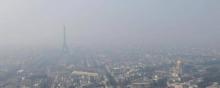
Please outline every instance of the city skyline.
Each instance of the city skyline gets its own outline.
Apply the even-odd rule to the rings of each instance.
[[[218,44],[220,42],[218,38],[219,32],[219,17],[220,13],[218,9],[220,1],[214,0],[211,1],[203,0],[166,1],[161,0],[157,1],[146,0],[134,1],[94,1],[61,1],[39,0],[30,1],[24,0],[17,1],[7,0],[2,0],[0,3],[1,9],[0,22],[1,24],[0,29],[0,41],[5,41],[0,44],[0,48],[7,47],[23,47],[28,46],[32,47],[39,46],[37,47],[49,46],[60,47],[62,40],[60,30],[65,23],[68,28],[68,38],[70,45],[85,47],[114,46],[122,46],[127,44],[151,46],[155,45],[160,46],[183,46],[181,45],[190,46],[208,46],[219,47]]]
[[[219,38],[220,32],[220,0],[0,0],[0,88],[220,88],[220,42]]]

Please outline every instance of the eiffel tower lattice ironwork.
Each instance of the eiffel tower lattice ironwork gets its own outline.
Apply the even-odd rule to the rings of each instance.
[[[68,53],[69,51],[69,50],[66,40],[66,28],[64,24],[63,35],[63,53]]]

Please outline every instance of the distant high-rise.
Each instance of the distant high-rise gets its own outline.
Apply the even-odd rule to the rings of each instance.
[[[171,72],[171,76],[168,81],[167,84],[168,88],[185,88],[183,82],[182,78],[180,77],[182,77],[182,73],[183,63],[179,58],[178,60],[176,60],[172,68]]]
[[[176,63],[176,67],[175,65],[176,71],[176,75],[177,73],[180,77],[182,74],[182,66],[183,64],[181,60],[177,60]]]
[[[181,81],[181,77],[182,73],[183,62],[181,60],[177,60],[176,59],[175,64],[172,68],[172,73],[171,73],[173,78],[175,78],[173,80],[177,81]]]
[[[69,51],[68,46],[66,40],[66,28],[64,24],[63,35],[63,53],[68,53]]]

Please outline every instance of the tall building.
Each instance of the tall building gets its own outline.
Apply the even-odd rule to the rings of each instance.
[[[182,70],[183,64],[181,60],[176,60],[174,65],[171,70],[171,75],[173,83],[174,82],[181,81]]]
[[[66,40],[66,28],[64,24],[63,35],[63,53],[65,54],[69,52],[68,46]]]
[[[178,74],[179,78],[182,74],[182,70],[183,66],[182,67],[183,64],[181,60],[177,60],[176,63],[176,74]]]
[[[184,85],[186,84],[182,83],[181,75],[182,77],[182,72],[183,62],[180,60],[176,60],[173,67],[172,66],[171,72],[171,76],[169,80],[167,86],[168,84],[168,88],[185,88]]]

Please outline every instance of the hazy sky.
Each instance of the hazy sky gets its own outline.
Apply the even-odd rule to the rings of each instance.
[[[66,24],[68,34],[67,39],[70,46],[102,45],[106,46],[111,45],[139,44],[148,45],[186,45],[184,44],[193,45],[204,45],[208,44],[213,45],[218,45],[220,42],[220,0],[0,0],[0,47],[13,46],[19,47],[24,46],[60,46],[62,43],[62,32],[63,24]]]

